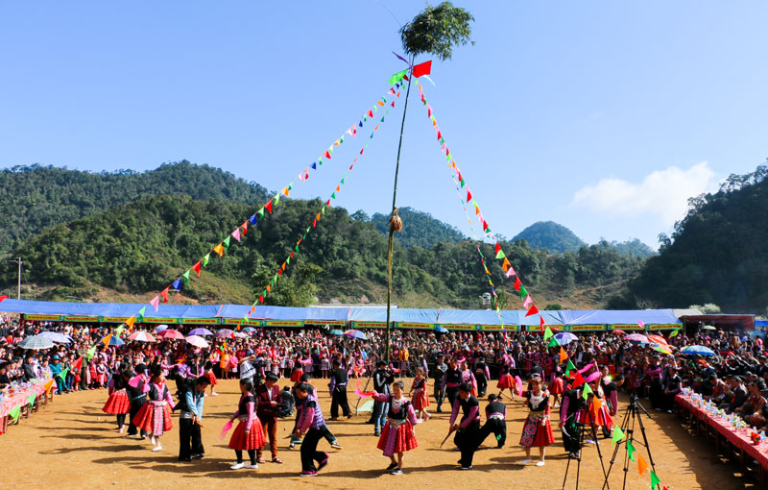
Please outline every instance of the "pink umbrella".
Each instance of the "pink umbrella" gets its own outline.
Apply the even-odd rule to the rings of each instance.
[[[186,342],[189,344],[202,349],[209,347],[209,343],[203,338],[195,335],[191,335],[186,338]]]
[[[230,329],[221,329],[216,332],[215,338],[234,338],[234,331]]]
[[[140,342],[154,342],[156,341],[155,337],[148,333],[144,331],[137,331],[133,333],[127,339]]]
[[[657,343],[667,345],[667,341],[663,336],[657,335],[648,335],[647,339],[653,343]]]
[[[182,340],[185,338],[183,334],[177,330],[171,329],[167,329],[157,335],[160,337],[167,339],[177,339]]]
[[[612,333],[616,335],[625,335],[626,333],[626,332],[620,329],[617,329],[612,331]]]
[[[645,335],[639,334],[629,334],[631,335],[627,335],[623,338],[626,340],[644,343],[650,343],[648,339]]]

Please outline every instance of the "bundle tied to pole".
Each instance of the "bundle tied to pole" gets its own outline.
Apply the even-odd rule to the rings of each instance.
[[[390,228],[390,232],[397,232],[402,230],[403,224],[402,219],[398,215],[398,208],[395,208],[389,221]]]

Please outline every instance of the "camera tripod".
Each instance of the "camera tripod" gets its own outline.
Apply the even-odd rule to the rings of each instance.
[[[587,424],[575,424],[576,430],[576,434],[570,434],[572,442],[570,449],[569,447],[568,461],[565,472],[562,489],[565,490],[567,482],[571,461],[576,459],[576,484],[575,489],[578,490],[580,482],[580,470],[584,437],[587,429]],[[590,429],[603,472],[607,480],[607,476],[599,443],[597,433],[597,427],[592,422]],[[571,414],[567,419],[572,419],[577,414]],[[565,432],[565,425],[562,430]]]
[[[612,469],[619,451],[623,444],[625,451],[623,465],[624,476],[622,489],[626,489],[628,469],[630,458],[629,448],[634,446],[635,442],[646,449],[650,464],[652,469],[655,470],[655,464],[652,457],[650,447],[640,412],[644,413],[650,420],[652,417],[648,412],[638,401],[638,395],[631,395],[629,405],[626,410],[620,429],[625,433],[625,439],[615,445],[615,447],[604,482],[603,489],[609,488],[608,481]],[[639,426],[642,438],[642,443],[634,438],[636,421]]]

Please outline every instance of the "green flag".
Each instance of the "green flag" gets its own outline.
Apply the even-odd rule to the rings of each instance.
[[[264,217],[264,207],[262,207],[257,213],[261,219],[262,218]]]
[[[678,335],[679,331],[679,330],[677,327],[669,337],[670,339]]]
[[[119,337],[122,333],[123,329],[123,325],[120,325],[115,331],[115,336]]]
[[[550,338],[554,336],[554,335],[551,329],[547,326],[545,330],[544,336],[544,340],[546,341]]]
[[[583,390],[582,397],[586,400],[588,399],[588,395],[594,393],[588,384],[584,384],[584,388]]]
[[[559,343],[558,343],[556,338],[552,337],[549,342],[547,346],[549,348],[559,347]]]
[[[521,285],[520,292],[520,298],[521,300],[525,300],[525,298],[528,293],[524,286]]]
[[[334,191],[331,195],[332,200],[333,199],[336,199],[336,196]]]
[[[208,265],[210,256],[210,253],[203,258],[203,264],[202,264],[205,268]]]
[[[290,258],[289,256],[286,260],[286,264],[290,264]]]
[[[87,351],[88,361],[90,361],[95,354],[96,350],[96,346],[94,346]]]
[[[226,248],[228,249],[230,245],[231,236],[227,236],[227,238],[222,242],[224,246],[224,248]]]
[[[620,427],[616,426],[613,430],[612,437],[612,442],[614,446],[625,438],[625,434],[623,432]]]
[[[295,251],[298,252],[299,250],[299,245],[296,245],[295,247]]]
[[[400,81],[406,76],[408,69],[398,72],[391,76],[388,82],[390,85],[394,85],[398,83]]]
[[[651,471],[651,488],[655,490],[656,490],[657,486],[661,483],[661,481],[658,477],[653,469]]]
[[[565,372],[566,376],[570,376],[570,371],[572,370],[576,371],[576,369],[575,365],[571,362],[570,358],[567,363],[566,370]]]
[[[628,456],[631,461],[635,461],[635,457],[634,454],[636,451],[631,441],[627,441],[627,446]]]
[[[27,403],[28,403],[30,407],[34,406],[36,399],[36,395],[32,394],[34,395],[30,395],[27,399]]]
[[[277,206],[279,203],[280,197],[280,193],[276,194],[273,200],[274,206]]]
[[[190,270],[188,270],[181,276],[184,278],[184,282],[185,284],[189,282],[190,278]]]
[[[8,416],[14,420],[14,422],[18,422],[19,414],[20,416],[21,406],[16,406],[16,407],[12,409],[8,412]]]
[[[67,375],[69,371],[69,368],[65,368],[56,376],[59,377],[63,380],[65,380]]]
[[[503,251],[504,250],[500,250],[496,255],[496,259],[504,259],[506,256]]]
[[[143,320],[145,314],[146,306],[145,306],[139,311],[138,315],[140,323],[142,319]]]

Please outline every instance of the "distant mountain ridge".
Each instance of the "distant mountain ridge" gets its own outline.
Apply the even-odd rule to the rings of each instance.
[[[576,251],[587,244],[583,241],[568,228],[552,221],[539,221],[529,226],[515,236],[511,241],[525,240],[531,246],[535,248],[542,248],[554,252],[561,252]]]
[[[42,228],[97,214],[118,206],[146,198],[161,195],[181,196],[188,195],[203,201],[212,199],[251,204],[267,201],[269,192],[258,184],[246,181],[220,169],[206,165],[198,165],[185,161],[162,165],[157,169],[140,172],[129,170],[95,173],[43,165],[19,166],[0,170],[0,229],[0,254],[14,249]]]

